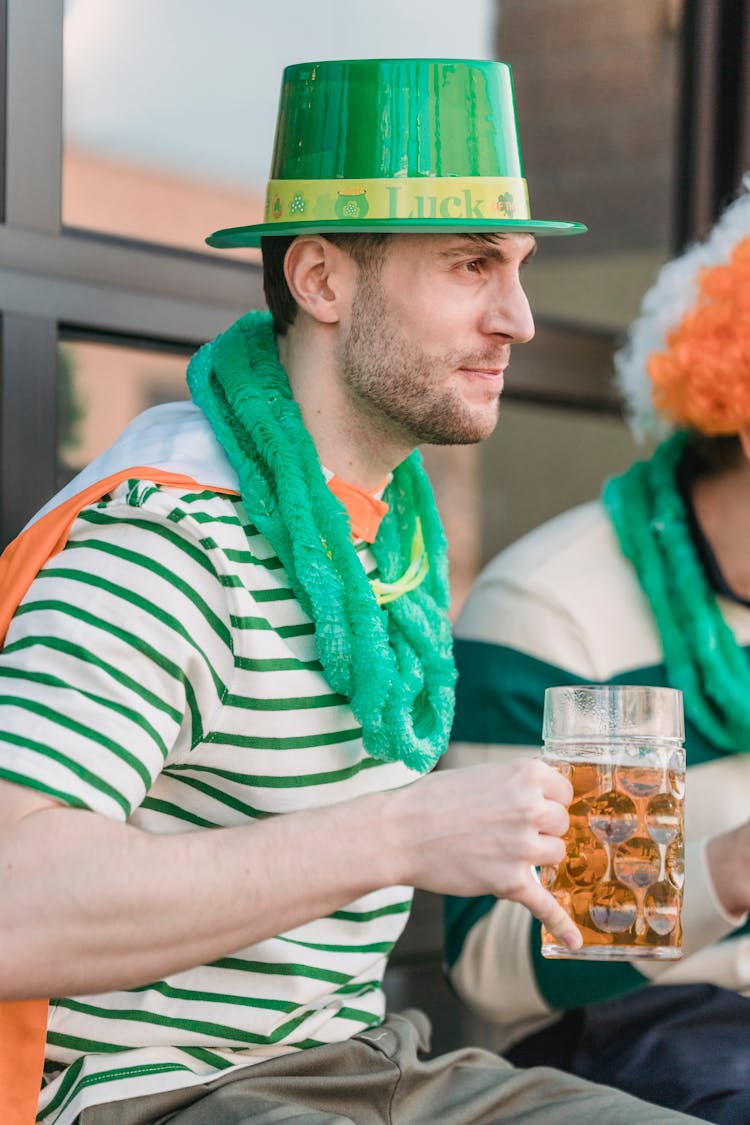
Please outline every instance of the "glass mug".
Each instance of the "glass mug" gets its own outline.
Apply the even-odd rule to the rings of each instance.
[[[680,917],[684,876],[684,817],[685,765],[682,693],[676,689],[627,685],[551,687],[545,691],[542,758],[571,781],[575,793],[569,809],[570,826],[566,836],[566,857],[560,864],[541,868],[540,880],[577,924],[583,936],[583,947],[573,954],[542,928],[542,956],[607,960],[639,958],[680,959],[682,934]]]

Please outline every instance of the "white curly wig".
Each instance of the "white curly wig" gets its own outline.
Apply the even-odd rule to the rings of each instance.
[[[641,441],[648,436],[663,437],[674,428],[670,421],[659,415],[652,399],[652,386],[647,367],[650,355],[666,350],[668,335],[695,305],[699,294],[699,274],[702,269],[727,263],[737,243],[750,236],[750,173],[745,173],[740,194],[725,210],[704,241],[696,243],[662,267],[655,282],[643,298],[639,315],[630,325],[624,345],[614,354],[615,382],[624,400],[626,417],[636,440]]]

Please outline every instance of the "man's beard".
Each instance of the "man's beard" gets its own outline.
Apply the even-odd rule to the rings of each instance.
[[[346,386],[352,402],[385,437],[402,439],[411,444],[471,444],[484,439],[494,430],[499,414],[499,395],[488,389],[486,406],[472,408],[455,385],[447,383],[444,377],[462,367],[492,367],[498,365],[497,349],[490,354],[469,357],[465,354],[430,355],[395,329],[388,315],[387,300],[377,278],[363,275],[352,308],[351,328],[343,346],[341,358]]]

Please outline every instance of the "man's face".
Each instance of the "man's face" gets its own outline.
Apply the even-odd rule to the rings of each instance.
[[[345,389],[354,407],[385,437],[406,443],[463,444],[483,440],[494,430],[499,414],[499,400],[512,343],[530,340],[535,328],[519,276],[520,267],[534,253],[535,241],[531,234],[478,236],[450,235],[395,235],[388,242],[380,269],[361,270],[340,358]]]

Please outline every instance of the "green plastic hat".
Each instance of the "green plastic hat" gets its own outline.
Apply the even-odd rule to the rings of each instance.
[[[393,59],[332,61],[296,64],[284,70],[271,173],[263,223],[218,230],[206,240],[213,247],[259,246],[262,236],[346,232],[487,232],[502,230],[547,235],[577,234],[587,229],[580,223],[531,219],[521,157],[510,66],[500,62],[440,59]]]

